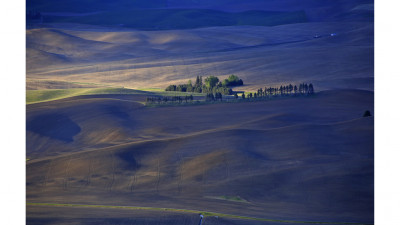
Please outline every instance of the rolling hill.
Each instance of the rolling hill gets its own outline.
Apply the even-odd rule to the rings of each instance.
[[[135,95],[122,95],[84,96],[50,102],[27,105],[27,161],[27,201],[32,202],[139,206],[192,209],[254,217],[307,221],[350,222],[371,223],[373,215],[373,117],[361,118],[362,113],[373,103],[373,93],[366,91],[341,90],[322,92],[314,97],[280,99],[263,102],[177,107],[147,108],[133,102]],[[33,214],[31,221],[40,220],[40,216]],[[159,221],[160,214],[155,213],[155,221]],[[243,201],[226,200],[231,198]]]
[[[43,20],[47,23],[73,23],[97,25],[108,26],[119,26],[147,30],[159,30],[184,29],[217,26],[256,25],[261,26],[270,26],[284,24],[307,22],[306,14],[302,11],[288,12],[249,11],[234,13],[205,9],[149,9],[147,10],[139,10],[103,12],[82,16],[45,16]]]
[[[155,0],[146,2],[138,0],[118,0],[111,2],[100,0],[87,0],[83,1],[69,0],[56,0],[52,1],[40,0],[27,0],[27,10],[42,12],[46,15],[68,15],[71,17],[77,17],[105,12],[113,12],[125,10],[133,10],[138,9],[142,10],[155,9],[203,9],[216,10],[222,12],[241,12],[254,10],[287,12],[300,11],[305,11],[307,17],[312,21],[347,21],[351,20],[366,21],[371,21],[371,15],[373,18],[373,1],[369,0],[354,0],[350,1],[338,0],[327,0],[323,1],[315,0],[304,0],[300,1],[296,0],[252,0],[244,2],[240,0],[204,0],[200,1],[176,0]],[[348,15],[356,13],[356,17]]]
[[[374,6],[372,0],[302,0],[253,0],[244,2],[237,0],[177,0],[159,1],[117,0],[112,2],[101,0],[27,0],[27,13],[41,13],[43,20],[27,19],[26,40],[26,156],[26,178],[27,224],[199,224],[199,213],[205,216],[202,224],[347,224],[374,224],[374,117],[361,117],[367,109],[374,115]],[[260,88],[307,82],[314,85],[316,94],[311,96],[279,97],[264,101],[155,107],[146,107],[143,103],[148,96],[187,94],[163,91],[167,85],[185,83],[199,76],[206,77],[212,75],[224,79],[233,73],[245,81],[243,86],[235,87],[234,91],[254,91]]]
[[[152,87],[163,88],[170,84],[185,83],[199,75],[204,77],[214,75],[224,78],[234,73],[245,80],[245,86],[236,90],[254,90],[264,86],[288,83],[312,82],[320,90],[336,88],[352,88],[373,90],[373,23],[346,23],[346,27],[341,23],[304,23],[269,27],[244,26],[236,27],[218,27],[184,30],[156,31],[142,31],[98,28],[85,30],[79,29],[73,25],[62,28],[46,28],[27,30],[27,78],[34,81],[49,80],[71,82],[96,83],[134,88]],[[50,60],[34,54],[39,51],[51,55],[57,55],[57,60]],[[313,38],[317,33],[322,38]],[[58,60],[61,57],[69,60]],[[336,32],[336,36],[329,35]]]

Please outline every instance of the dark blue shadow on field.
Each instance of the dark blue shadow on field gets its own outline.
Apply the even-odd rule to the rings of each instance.
[[[54,113],[50,113],[52,114],[47,114],[36,116],[28,120],[26,126],[27,131],[29,131],[45,136],[55,139],[63,141],[68,143],[73,141],[74,136],[81,132],[81,128],[73,121],[69,117],[62,114]]]
[[[125,163],[120,165],[118,165],[124,169],[131,170],[135,170],[140,168],[140,166],[138,162],[136,161],[135,157],[135,153],[132,151],[124,151],[116,154],[116,156],[123,160]]]
[[[121,108],[114,106],[106,106],[104,109],[106,113],[120,119],[125,120],[129,120],[130,116]]]

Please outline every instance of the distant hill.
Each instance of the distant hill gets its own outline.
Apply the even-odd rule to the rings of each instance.
[[[86,14],[100,13],[105,16],[113,16],[116,12],[125,11],[121,16],[125,15],[133,10],[152,9],[204,9],[215,10],[225,12],[241,12],[258,10],[259,11],[267,11],[289,12],[304,11],[308,19],[312,21],[340,21],[342,20],[373,21],[373,0],[326,0],[322,1],[318,0],[253,0],[246,1],[236,0],[204,0],[200,1],[194,0],[154,0],[150,1],[134,0],[117,0],[113,1],[97,0],[27,0],[27,11],[32,11],[41,12],[45,14],[49,14],[59,13],[59,15],[69,15],[74,17],[83,16]],[[154,16],[153,19],[158,19],[158,13],[151,12],[146,17]],[[206,15],[214,19],[221,19],[211,14]],[[174,16],[177,11],[170,11]],[[177,17],[180,19],[187,19],[183,17]],[[103,14],[106,12],[112,14]],[[73,20],[80,20],[76,18]]]
[[[372,224],[374,220],[374,149],[373,145],[374,127],[374,117],[361,117],[366,108],[373,113],[374,92],[355,90],[324,91],[311,98],[292,98],[250,103],[204,105],[200,106],[149,108],[136,103],[137,95],[122,95],[84,96],[27,106],[26,155],[30,159],[26,164],[26,202],[31,202],[103,205],[145,206],[163,208],[191,209],[262,218],[293,220],[336,222],[353,222],[361,224]],[[27,207],[28,222],[39,216],[47,218],[27,224],[70,224],[71,220],[78,220],[77,224],[108,224],[104,218],[109,212],[128,209],[92,209],[83,220],[68,208],[53,217],[48,215],[46,208]],[[134,215],[129,215],[130,220],[112,224],[198,224],[185,222],[164,223],[166,217],[163,210],[150,219],[159,223],[130,223]],[[221,223],[209,223],[211,216],[206,218],[207,224],[245,224],[250,225],[273,224],[256,221],[227,223],[225,217],[220,218]],[[95,223],[87,222],[91,214],[104,220]],[[81,206],[80,211],[87,212],[88,208]],[[143,218],[145,211],[140,211],[139,216]]]
[[[233,13],[206,9],[147,9],[145,10],[135,10],[115,11],[103,12],[81,16],[64,16],[50,15],[45,17],[44,22],[81,23],[95,25],[120,26],[140,29],[151,30],[180,29],[185,29],[215,26],[257,25],[258,26],[270,26],[286,24],[307,22],[307,18],[304,11],[287,12],[257,11],[250,11]]]
[[[125,9],[132,9],[155,8],[159,8],[166,7],[166,0],[153,0],[149,1],[137,0],[116,0],[112,1],[104,0],[44,0],[27,0],[26,3],[27,10],[33,10],[43,12],[63,12],[84,13],[100,11],[115,11]]]

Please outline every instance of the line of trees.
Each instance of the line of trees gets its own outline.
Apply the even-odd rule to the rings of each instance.
[[[243,85],[243,81],[234,75],[230,75],[228,78],[221,82],[218,77],[214,76],[210,76],[204,79],[204,84],[202,76],[197,76],[194,85],[190,79],[187,84],[170,85],[164,90],[168,91],[189,92],[213,94],[217,94],[217,93],[225,95],[232,95],[233,93],[231,86],[238,86]]]
[[[222,101],[222,94],[220,93],[215,93],[215,95],[212,93],[210,93],[206,95],[206,97],[205,101],[215,101],[219,100]]]
[[[193,102],[193,95],[189,95],[191,96],[184,96],[186,97],[178,96],[174,96],[170,97],[166,96],[162,97],[147,97],[146,99],[146,103],[149,104],[159,104],[176,103],[180,103],[184,102],[186,103],[191,102],[189,103]]]
[[[240,99],[252,99],[265,98],[281,96],[288,96],[309,95],[313,95],[314,93],[314,87],[312,83],[308,84],[307,83],[303,83],[299,85],[294,85],[294,86],[291,84],[278,87],[272,87],[266,88],[268,87],[258,89],[257,91],[253,93],[248,93],[246,96],[244,92],[240,95],[237,94],[239,93],[234,93],[234,98],[239,100]],[[221,100],[222,102],[222,95],[217,93],[214,95],[211,93],[206,95],[205,101],[214,101]]]
[[[314,95],[314,88],[313,84],[302,83],[294,86],[291,84],[278,87],[269,87],[259,88],[256,92],[247,94],[243,93],[239,96],[238,93],[233,93],[234,99],[239,100],[245,100],[260,99],[281,96],[289,96],[310,95]],[[185,96],[184,97],[180,96],[166,97],[168,96],[160,97],[147,97],[146,102],[148,104],[156,104],[179,103],[193,103],[193,95]],[[223,101],[223,93],[219,92],[209,92],[205,97],[205,102],[218,101]],[[205,79],[205,84],[202,84],[202,78],[201,77],[197,77],[195,85],[200,84],[205,88],[211,87],[215,82],[215,77],[211,76]]]
[[[256,92],[252,93],[248,93],[247,96],[243,92],[240,97],[237,93],[234,93],[234,98],[237,99],[255,99],[271,97],[284,96],[310,95],[314,95],[314,89],[313,84],[312,84],[303,83],[298,86],[296,85],[293,86],[292,84],[281,86],[279,88],[275,87],[271,87],[267,88],[268,87],[258,89]],[[218,101],[218,100],[222,101],[222,94],[218,93],[212,94],[214,93],[210,93],[206,95],[205,101]]]
[[[247,94],[247,98],[255,98],[273,96],[279,96],[300,95],[313,95],[314,93],[314,88],[312,83],[308,84],[307,83],[303,83],[299,85],[300,86],[290,84],[285,86],[280,86],[279,88],[275,87],[271,87],[267,88],[268,87],[258,89],[257,92],[253,93],[249,93]],[[237,99],[240,97],[236,94],[233,96]],[[246,97],[243,92],[242,97],[244,100]]]

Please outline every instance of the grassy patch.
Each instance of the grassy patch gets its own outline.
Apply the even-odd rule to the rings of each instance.
[[[222,200],[233,201],[237,202],[248,203],[248,201],[244,199],[239,196],[219,196],[215,197],[213,196],[209,196],[205,198],[217,199]]]
[[[146,91],[155,92],[165,92],[163,89],[159,88],[136,88],[136,90]]]
[[[89,85],[103,87],[112,87],[112,85],[102,84],[96,83],[80,82],[65,82],[68,83],[82,85]]]
[[[136,94],[141,91],[138,91],[129,89],[119,88],[75,88],[71,89],[56,89],[34,90],[28,90],[26,93],[26,103],[29,104],[49,101],[61,99],[71,97],[82,95],[108,94]]]
[[[239,196],[221,196],[218,198],[231,201],[246,202],[247,202],[247,201],[243,199]]]
[[[55,89],[33,90],[27,90],[26,95],[26,104],[30,104],[50,101],[62,99],[70,97],[85,95],[113,94],[129,95],[130,94],[143,95],[152,96],[150,95],[173,96],[187,96],[191,94],[194,96],[204,96],[204,94],[198,93],[174,92],[167,92],[160,89],[155,89],[151,88],[147,89],[138,89],[116,88],[74,88],[70,89]]]
[[[229,218],[248,220],[264,221],[269,222],[286,223],[309,224],[337,224],[358,225],[371,225],[364,223],[340,222],[329,222],[309,221],[305,221],[283,220],[271,219],[243,216],[228,214],[210,212],[204,211],[184,209],[165,208],[151,207],[124,206],[99,205],[74,204],[69,204],[47,203],[26,203],[26,205],[31,206],[41,206],[64,207],[68,207],[102,208],[118,209],[139,210],[165,211],[190,213],[201,214],[205,216],[215,216]]]

